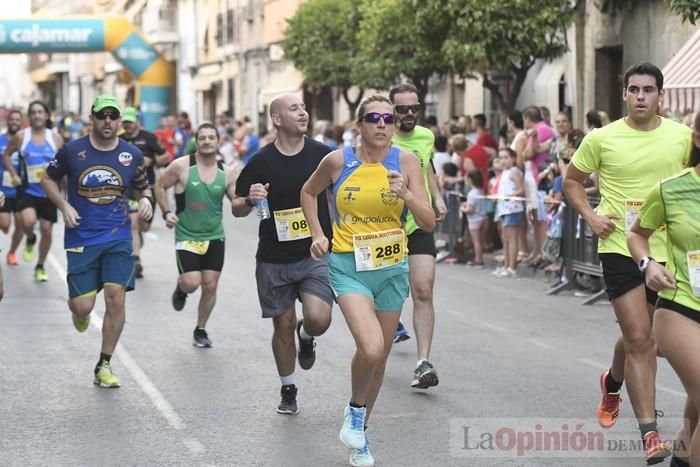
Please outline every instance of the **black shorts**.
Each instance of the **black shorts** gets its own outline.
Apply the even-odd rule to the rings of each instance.
[[[435,257],[437,253],[434,236],[432,232],[428,232],[418,229],[408,236],[408,255],[431,255]]]
[[[178,269],[180,274],[188,272],[209,270],[221,272],[223,268],[225,252],[225,244],[223,239],[218,240],[213,240],[209,241],[209,246],[205,254],[201,255],[190,251],[176,249],[176,257]]]
[[[15,197],[7,197],[6,196],[4,205],[0,208],[0,213],[9,213],[18,212],[17,209],[17,198]]]
[[[662,308],[671,310],[677,312],[686,317],[696,322],[700,323],[700,311],[693,309],[673,301],[662,298],[659,298],[656,304],[656,308]]]
[[[35,209],[38,218],[46,220],[52,223],[57,223],[57,209],[48,198],[41,198],[26,194],[18,195],[17,202],[17,211],[22,211],[29,208]]]
[[[639,269],[637,264],[631,257],[616,253],[600,253],[599,256],[602,266],[607,295],[611,301],[619,297],[641,285],[645,285],[646,297],[647,303],[655,306],[657,299],[657,292],[646,287],[643,273]]]

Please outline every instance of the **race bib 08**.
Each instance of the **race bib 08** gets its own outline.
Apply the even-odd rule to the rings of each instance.
[[[310,231],[306,220],[300,207],[291,209],[283,210],[273,211],[278,240],[282,242],[297,240],[310,237]]]
[[[405,235],[403,229],[391,229],[379,232],[353,235],[353,244],[356,267],[357,272],[383,269],[400,263],[404,261],[405,251]]]

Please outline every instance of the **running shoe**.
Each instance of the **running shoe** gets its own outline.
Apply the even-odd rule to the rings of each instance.
[[[282,385],[280,393],[280,402],[277,409],[277,413],[282,414],[286,414],[295,415],[299,413],[296,398],[297,393],[297,389],[295,385],[291,384],[292,385]]]
[[[612,393],[607,393],[605,382],[609,372],[608,369],[602,373],[600,380],[600,384],[602,395],[602,400],[597,408],[597,415],[600,426],[604,428],[610,428],[615,425],[620,410],[621,400],[620,391]]]
[[[341,429],[339,433],[339,438],[344,445],[351,449],[360,449],[364,448],[366,444],[364,428],[365,415],[366,407],[357,408],[347,405],[344,411],[344,421]]]
[[[143,278],[143,267],[139,259],[135,263],[135,277],[138,278]]]
[[[370,467],[375,465],[374,459],[369,450],[367,437],[365,435],[365,443],[363,448],[353,450],[350,455],[349,463],[353,467]]]
[[[401,321],[399,321],[393,342],[395,343],[399,343],[410,339],[411,337],[407,330]]]
[[[75,328],[78,332],[82,333],[86,332],[89,326],[90,320],[90,314],[84,317],[81,317],[74,313],[72,313],[72,318],[73,324]]]
[[[212,342],[209,338],[207,333],[205,329],[201,328],[195,328],[193,335],[193,345],[199,348],[212,348]]]
[[[34,273],[35,279],[38,282],[44,282],[48,281],[48,276],[43,266],[37,266]]]
[[[33,241],[28,238],[25,242],[25,246],[23,252],[23,259],[25,263],[29,263],[33,261],[34,257],[34,248],[36,241],[36,235],[32,235]]]
[[[663,462],[663,460],[672,454],[669,448],[661,439],[657,431],[652,431],[644,435],[644,444],[646,456],[646,465],[654,465]]]
[[[311,369],[315,362],[316,357],[315,350],[315,340],[313,337],[310,339],[302,339],[300,332],[303,325],[303,319],[298,321],[296,330],[299,343],[298,358],[299,364],[302,369],[307,370]]]
[[[173,307],[176,311],[180,311],[184,308],[187,298],[187,294],[180,289],[178,284],[176,284],[176,287],[173,293],[171,298],[171,302]]]
[[[414,371],[414,376],[411,385],[411,387],[419,389],[426,389],[430,387],[438,385],[439,381],[436,371],[432,365],[425,359]]]
[[[94,384],[106,388],[117,388],[121,386],[119,380],[112,372],[110,363],[105,361],[101,363],[98,371],[95,375]]]
[[[7,257],[7,264],[10,265],[15,266],[19,264],[18,260],[17,259],[16,254],[12,252],[8,252]]]

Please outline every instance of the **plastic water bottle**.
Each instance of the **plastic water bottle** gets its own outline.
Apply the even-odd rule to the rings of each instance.
[[[261,220],[270,219],[270,214],[268,202],[267,198],[264,198],[256,202],[255,206],[256,206],[257,215]]]

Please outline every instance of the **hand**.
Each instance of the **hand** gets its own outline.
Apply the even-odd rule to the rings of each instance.
[[[5,197],[4,193],[0,191],[0,208],[4,206],[5,202]]]
[[[153,206],[150,200],[146,197],[142,197],[139,201],[138,212],[140,218],[145,221],[149,221],[153,215]]]
[[[168,212],[165,217],[165,221],[167,228],[172,229],[174,228],[179,221],[179,219],[176,214],[172,212]]]
[[[389,170],[387,176],[389,183],[391,191],[397,194],[399,198],[404,199],[408,191],[406,185],[405,176],[400,172]]]
[[[64,218],[64,222],[67,228],[75,228],[79,226],[81,217],[78,213],[70,204],[66,203],[63,209],[61,210]]]
[[[434,201],[436,212],[437,210],[436,222],[441,222],[445,220],[447,212],[447,208],[443,199],[441,198],[435,198]]]
[[[527,213],[528,214],[528,218],[531,223],[533,223],[537,221],[537,210],[535,209],[529,209]]]
[[[22,181],[21,177],[17,174],[16,174],[12,177],[12,181],[15,187],[19,187],[22,186]]]
[[[324,235],[312,238],[312,243],[310,248],[310,252],[313,259],[319,260],[328,252],[329,248],[329,242],[326,236]]]
[[[532,137],[537,136],[537,133],[535,129],[528,129],[530,130],[526,130],[526,134],[528,137]]]
[[[647,287],[657,292],[666,289],[672,289],[676,288],[676,282],[672,273],[665,267],[655,261],[652,260],[649,264],[644,274]]]
[[[591,229],[595,235],[602,239],[606,238],[616,229],[615,224],[611,221],[620,219],[619,215],[613,214],[607,214],[605,215],[595,215],[588,223]]]
[[[254,204],[259,201],[263,199],[267,198],[269,186],[269,183],[263,184],[258,183],[251,185],[249,190],[248,199]]]

